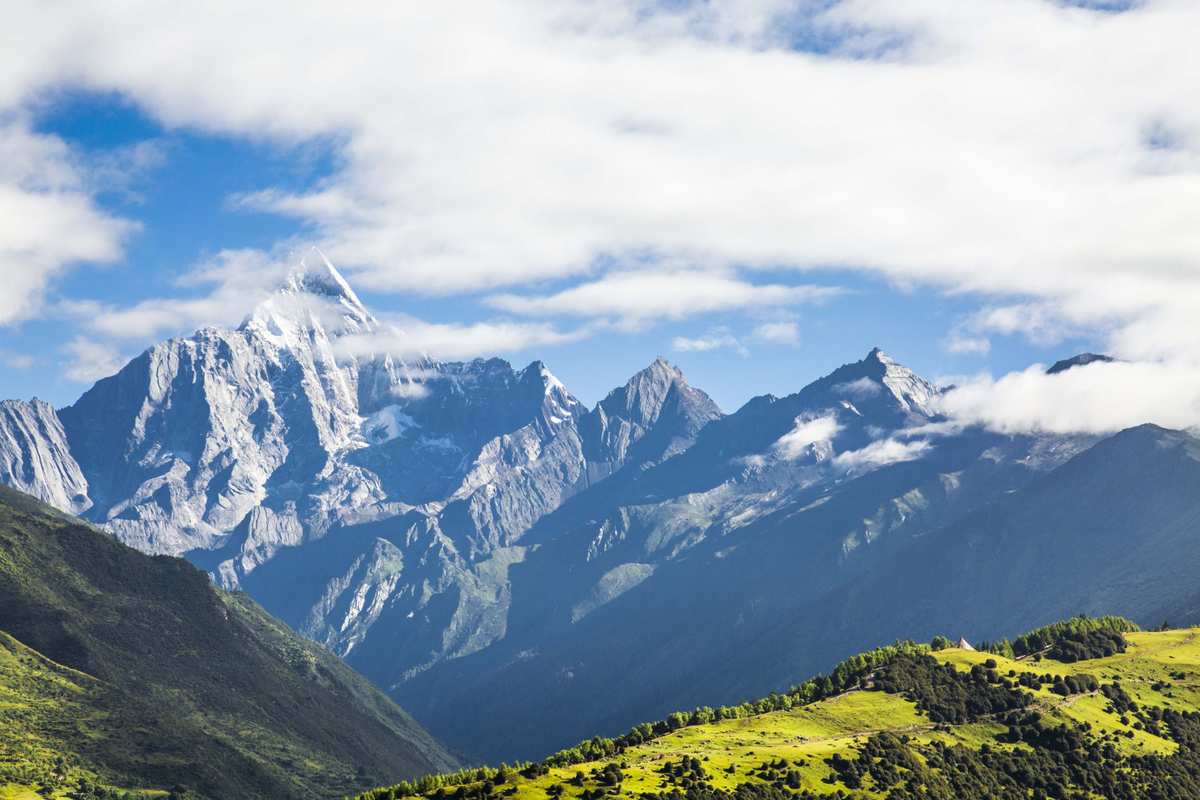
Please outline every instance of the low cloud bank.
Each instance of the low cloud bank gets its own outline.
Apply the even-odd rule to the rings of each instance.
[[[797,418],[793,429],[781,437],[774,445],[775,454],[787,460],[795,460],[804,455],[810,446],[818,443],[832,441],[841,428],[834,414],[813,418]]]
[[[1034,365],[1022,371],[1009,373],[997,379],[987,376],[975,377],[945,392],[939,400],[939,410],[960,425],[979,425],[1002,433],[1109,433],[1147,423],[1178,429],[1200,426],[1200,364],[1185,362],[1116,362],[1078,366],[1056,374],[1047,374],[1044,365]]]

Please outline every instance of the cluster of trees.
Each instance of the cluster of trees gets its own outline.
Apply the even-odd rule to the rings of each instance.
[[[1012,643],[1007,639],[1002,639],[995,641],[989,641],[985,640],[979,643],[978,650],[1007,658],[1012,659],[1017,657]]]
[[[1133,621],[1117,616],[1106,616],[1095,618],[1080,615],[1071,619],[1044,626],[1021,636],[1011,642],[1007,639],[979,642],[975,649],[1012,659],[1046,652],[1049,657],[1067,663],[1124,652],[1126,643],[1122,634],[1141,630]],[[930,641],[930,649],[935,652],[953,647],[955,643],[944,635],[937,635]],[[1166,622],[1159,630],[1167,630]]]
[[[1181,747],[1173,756],[1122,756],[1111,743],[1090,735],[1086,726],[1046,726],[1039,718],[1019,721],[1016,733],[1030,746],[1016,749],[983,748],[979,750],[936,743],[924,749],[926,767],[916,770],[887,795],[888,800],[951,800],[974,800],[978,799],[1013,800],[1103,797],[1109,800],[1181,800],[1200,796],[1200,715],[1164,711],[1164,725]]]
[[[1088,675],[1069,675],[1067,676],[1054,676],[1051,685],[1051,691],[1064,697],[1072,695],[1095,691],[1099,689],[1099,682],[1095,677]]]
[[[610,762],[603,767],[593,771],[593,778],[600,786],[607,787],[619,787],[624,779],[624,774],[621,768],[618,764]]]
[[[1122,715],[1138,712],[1138,704],[1125,692],[1118,680],[1112,683],[1102,686],[1100,691],[1109,701],[1107,712]]]
[[[114,789],[86,779],[81,779],[74,788],[67,792],[67,797],[73,800],[137,800],[144,797],[143,793]],[[169,800],[181,799],[190,796],[186,790],[174,790],[169,796]]]
[[[709,777],[699,759],[695,757],[683,757],[677,762],[666,762],[660,770],[663,778],[663,785],[679,786],[689,788],[696,784],[705,783]]]
[[[876,672],[875,687],[885,692],[902,694],[928,715],[932,722],[957,724],[974,721],[984,716],[1003,713],[1026,707],[1031,701],[1028,695],[1008,685],[994,670],[981,665],[975,665],[969,673],[963,673],[950,664],[941,665],[930,655],[900,656]]]
[[[657,795],[643,796],[643,800],[846,800],[851,796],[840,790],[832,794],[817,794],[807,791],[794,792],[789,789],[772,784],[752,783],[739,784],[731,791],[715,789],[710,783],[697,783],[683,791],[677,788]]]
[[[65,797],[71,800],[141,800],[143,793],[115,788],[102,784],[75,764],[74,760],[62,755],[40,761],[28,761],[24,760],[0,763],[0,786],[7,784],[36,786],[39,797]],[[193,796],[180,788],[170,794],[168,800],[185,800]]]
[[[1049,657],[1065,663],[1069,663],[1096,658],[1102,658],[1125,652],[1127,645],[1125,638],[1121,633],[1113,631],[1092,631],[1084,633],[1069,635],[1055,643],[1048,652]]]
[[[1003,741],[1025,743],[1023,748],[984,747],[977,749],[937,742],[921,745],[902,735],[883,733],[872,736],[853,757],[835,755],[826,761],[832,772],[827,780],[834,794],[818,794],[779,783],[745,782],[731,791],[718,790],[705,780],[654,795],[643,795],[643,800],[824,800],[857,798],[870,777],[870,788],[891,800],[1078,800],[1102,796],[1108,800],[1192,800],[1200,795],[1200,714],[1155,709],[1167,734],[1180,745],[1172,756],[1125,756],[1108,740],[1094,736],[1087,725],[1049,725],[1036,713],[1026,710],[1013,711],[1004,718],[1009,730],[1000,737]]]
[[[782,757],[777,759],[764,761],[750,773],[755,777],[765,782],[770,783],[779,788],[799,789],[801,785],[801,775],[799,771],[792,768],[788,761]],[[797,766],[802,766],[802,761],[797,761]]]
[[[1062,696],[1067,696],[1095,691],[1101,688],[1097,679],[1093,676],[1084,674],[1067,676],[1046,674],[1039,675],[1031,672],[1023,672],[1017,678],[1017,685],[1036,690],[1047,684],[1051,687],[1051,691]]]
[[[1125,647],[1124,633],[1136,632],[1141,629],[1130,620],[1117,616],[1106,616],[1093,618],[1081,615],[1067,620],[1042,627],[1021,636],[1011,643],[1015,656],[1023,656],[1044,651],[1052,658],[1062,661],[1101,657],[1124,651]]]
[[[862,788],[864,777],[870,776],[874,786],[880,789],[886,789],[899,784],[905,774],[921,769],[920,761],[912,750],[907,747],[908,737],[882,733],[870,738],[857,757],[849,759],[837,754],[825,760],[834,772],[825,782],[830,783],[840,783],[850,789]]]
[[[425,795],[444,797],[459,796],[456,790],[470,786],[478,790],[473,794],[464,791],[460,796],[464,798],[476,795],[487,797],[492,795],[496,787],[509,783],[517,773],[527,777],[536,777],[545,771],[534,774],[531,770],[539,766],[528,762],[522,762],[512,766],[503,764],[496,768],[486,767],[469,768],[450,773],[442,773],[426,775],[414,781],[402,781],[393,785],[370,790],[357,796],[357,800],[397,800],[401,798]],[[455,792],[446,792],[453,788]]]

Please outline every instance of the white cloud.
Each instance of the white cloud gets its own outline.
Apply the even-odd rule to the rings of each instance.
[[[1193,50],[1200,5],[1182,0],[1149,0],[1119,14],[1044,0],[862,0],[648,5],[639,1],[541,3],[493,0],[412,8],[387,2],[297,7],[285,2],[177,4],[28,2],[7,6],[6,23],[23,34],[0,51],[0,114],[61,86],[121,92],[167,125],[283,143],[337,142],[336,171],[308,192],[268,185],[238,201],[308,222],[335,261],[350,266],[370,288],[421,292],[473,291],[583,275],[653,253],[712,267],[843,268],[871,271],[897,283],[931,285],[1054,312],[1040,317],[993,311],[980,324],[1052,341],[1076,330],[1099,331],[1119,356],[1153,359],[1200,351],[1200,229],[1187,211],[1200,205],[1200,83]],[[121,228],[77,189],[16,189],[0,180],[0,270],[13,277],[0,301],[0,321],[28,315],[46,281],[74,261],[117,257]],[[673,317],[710,307],[708,299],[669,300],[682,287],[660,282],[650,290],[669,299],[601,300],[602,314]],[[584,314],[588,293],[513,298],[523,313]],[[827,53],[792,53],[786,43],[808,36],[830,44]],[[37,172],[70,172],[64,160],[51,157]]]
[[[64,374],[69,380],[82,383],[90,383],[117,373],[125,362],[125,358],[113,347],[105,343],[82,337],[75,337],[63,347],[63,352],[70,358],[65,367]]]
[[[752,334],[755,339],[776,344],[782,344],[794,346],[800,344],[800,333],[798,323],[790,321],[767,322],[756,326]]]
[[[1200,424],[1200,366],[1184,363],[1146,363],[1117,362],[1091,364],[1048,376],[1042,364],[995,379],[984,375],[962,383],[939,398],[940,410],[959,424],[978,424],[1000,432],[1108,433],[1150,422],[1169,428],[1184,428]]]
[[[201,290],[200,294],[182,297],[151,298],[124,308],[90,301],[65,301],[58,305],[59,312],[77,321],[95,335],[89,340],[77,339],[69,346],[72,352],[97,356],[104,350],[115,352],[111,341],[151,341],[163,335],[185,334],[205,325],[237,326],[262,303],[303,303],[303,309],[333,323],[342,313],[340,308],[315,297],[292,298],[276,294],[300,258],[294,253],[269,254],[256,250],[229,250],[185,272],[176,282],[183,291]],[[563,332],[551,324],[498,320],[467,324],[437,324],[410,316],[397,316],[386,321],[377,331],[339,336],[334,345],[339,355],[350,357],[384,353],[403,358],[463,359],[573,343],[593,334],[595,324]],[[82,365],[70,367],[73,375],[92,377],[92,370],[82,364],[86,359],[75,359]],[[424,390],[416,383],[406,390],[417,396]],[[96,363],[112,365],[111,359],[95,358]]]
[[[834,459],[834,465],[849,472],[866,471],[897,463],[914,460],[923,457],[932,447],[931,443],[925,440],[902,441],[895,438],[887,438],[872,442],[861,449],[838,454]]]
[[[1007,335],[1019,334],[1036,343],[1047,346],[1057,344],[1069,337],[1078,333],[1069,322],[1070,312],[1067,308],[1043,302],[984,308],[967,322],[967,328],[977,333],[997,333]],[[951,337],[950,348],[952,352],[976,353],[990,349],[990,341],[981,337],[956,338]],[[953,350],[956,342],[961,349]]]
[[[122,240],[135,226],[106,214],[96,206],[72,154],[59,138],[32,132],[25,119],[5,115],[5,107],[0,104],[0,271],[4,284],[0,296],[0,325],[21,321],[39,313],[48,283],[74,264],[82,262],[110,262],[120,257]]]
[[[831,388],[835,393],[859,399],[879,395],[883,389],[882,383],[865,376],[852,381],[837,384]]]
[[[750,351],[727,328],[719,328],[703,336],[691,338],[682,336],[672,338],[672,349],[678,352],[707,352],[722,349],[732,349],[742,356],[747,357]]]
[[[391,389],[391,395],[398,399],[419,399],[427,396],[431,392],[424,384],[415,382],[404,382],[396,385]]]
[[[793,429],[778,439],[773,446],[774,453],[783,459],[792,460],[799,458],[808,452],[810,446],[831,441],[840,430],[840,425],[833,414],[813,418],[797,417]]]
[[[818,301],[834,296],[840,291],[833,287],[807,286],[790,286],[778,284],[757,285],[726,274],[699,270],[680,269],[676,270],[646,270],[611,273],[596,281],[585,283],[548,296],[527,296],[504,294],[488,298],[488,305],[511,312],[536,315],[611,316],[626,320],[639,321],[661,318],[678,320],[694,314],[741,309],[755,309]]]
[[[124,307],[90,301],[64,301],[57,306],[60,312],[76,320],[92,332],[108,338],[147,341],[164,334],[188,333],[205,325],[233,326],[239,324],[252,309],[278,288],[287,272],[299,259],[293,255],[270,256],[260,250],[224,250],[212,259],[184,273],[177,283],[183,291],[204,290],[202,294],[177,297],[152,298]]]
[[[558,346],[578,341],[590,332],[584,329],[563,332],[548,324],[505,321],[494,321],[469,324],[441,324],[408,317],[393,320],[394,324],[373,333],[342,336],[334,343],[340,355],[363,356],[386,354],[405,359],[427,356],[438,359],[455,360],[519,351],[535,347]]]

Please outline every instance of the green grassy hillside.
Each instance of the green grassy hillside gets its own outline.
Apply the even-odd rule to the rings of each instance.
[[[1200,629],[1132,633],[1123,621],[1109,620],[1049,628],[1013,643],[1025,657],[953,648],[937,650],[915,645],[886,648],[851,659],[830,674],[755,704],[729,709],[702,709],[638,728],[615,740],[596,739],[539,763],[439,776],[365,793],[361,800],[386,800],[407,796],[541,800],[548,798],[667,797],[674,799],[855,797],[903,800],[910,798],[1200,798]],[[1007,642],[996,651],[1013,653]]]
[[[88,798],[107,794],[89,785],[142,790],[139,794],[218,798],[336,798],[368,786],[456,766],[454,760],[403,711],[328,652],[300,638],[244,596],[214,590],[206,575],[180,559],[145,556],[78,522],[8,489],[0,489],[0,798],[35,796]]]

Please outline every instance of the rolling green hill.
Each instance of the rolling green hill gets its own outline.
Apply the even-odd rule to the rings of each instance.
[[[1053,625],[990,652],[901,644],[853,657],[826,675],[759,702],[732,708],[702,709],[638,727],[618,739],[594,739],[538,763],[436,776],[368,792],[360,800],[387,800],[404,797],[531,800],[622,797],[703,800],[800,800],[817,797],[970,800],[974,798],[1196,798],[1200,792],[1200,628],[1142,633],[1118,617]]]
[[[134,790],[133,796],[169,795],[215,798],[335,798],[369,786],[457,766],[451,757],[398,707],[332,655],[292,633],[246,597],[215,590],[206,575],[181,559],[146,556],[17,492],[0,490],[0,798],[110,796],[106,786]]]

